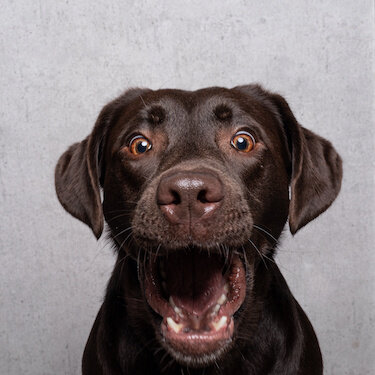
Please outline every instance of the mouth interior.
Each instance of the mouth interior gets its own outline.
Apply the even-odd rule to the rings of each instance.
[[[147,300],[152,309],[162,317],[161,332],[165,339],[177,352],[189,355],[199,355],[212,353],[217,351],[232,338],[234,326],[233,316],[244,301],[246,291],[245,272],[243,264],[238,255],[233,255],[229,261],[217,254],[211,254],[206,251],[193,250],[185,251],[181,250],[170,253],[166,256],[159,259],[151,265],[145,279],[145,290]]]
[[[166,261],[161,263],[161,273],[165,276],[166,288],[166,292],[174,302],[174,304],[188,314],[202,315],[219,299],[222,294],[226,295],[224,288],[226,281],[223,274],[225,271],[220,258],[215,255],[207,256],[207,254],[195,253],[178,255],[175,253],[170,255]]]

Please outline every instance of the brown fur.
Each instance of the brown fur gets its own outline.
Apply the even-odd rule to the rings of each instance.
[[[71,146],[61,157],[56,167],[56,191],[61,204],[71,214],[91,227],[97,239],[102,233],[105,218],[118,257],[104,300],[86,346],[83,361],[83,374],[160,374],[203,373],[203,368],[188,368],[178,360],[163,342],[159,328],[160,322],[145,300],[139,268],[150,254],[161,255],[171,250],[196,246],[212,251],[224,248],[230,252],[242,247],[247,273],[247,291],[245,301],[235,316],[235,330],[232,345],[212,363],[206,365],[204,374],[322,374],[322,364],[319,346],[310,322],[291,294],[273,259],[278,239],[288,218],[290,229],[293,234],[328,208],[339,193],[342,176],[341,159],[329,142],[299,125],[285,100],[281,96],[266,91],[256,84],[231,89],[209,88],[196,91],[132,89],[104,107],[91,134],[84,140]],[[225,196],[214,217],[194,232],[187,234],[185,226],[173,227],[162,214],[155,198],[161,180],[171,174],[192,172],[211,173],[224,184]],[[249,128],[258,142],[250,155],[242,155],[230,146],[229,140],[238,128]],[[139,158],[129,154],[126,147],[130,134],[141,133],[153,141],[152,151]],[[100,189],[104,189],[104,202],[100,201]]]

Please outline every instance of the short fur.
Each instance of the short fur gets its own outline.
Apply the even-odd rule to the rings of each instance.
[[[322,360],[317,338],[307,317],[292,295],[273,258],[275,254],[278,239],[289,216],[290,230],[293,234],[327,209],[339,193],[342,176],[342,162],[331,143],[303,127],[298,123],[284,98],[257,85],[248,85],[227,89],[214,87],[196,91],[131,89],[103,108],[91,134],[84,140],[71,146],[61,157],[56,167],[56,192],[61,203],[68,212],[91,227],[97,239],[101,236],[105,218],[117,255],[117,261],[107,288],[105,298],[88,339],[83,358],[83,374],[236,374],[277,375],[285,374],[322,375]],[[235,316],[235,330],[231,347],[211,363],[198,369],[181,364],[163,342],[155,314],[146,302],[139,270],[143,258],[149,255],[184,248],[192,245],[216,251],[224,247],[230,251],[242,247],[247,273],[247,291],[245,301]],[[161,179],[171,173],[193,170],[209,170],[222,180],[226,190],[225,202],[219,216],[193,238],[178,233],[165,222],[155,201],[155,195]],[[231,135],[241,126],[249,126],[256,135],[259,146],[251,156],[240,155],[228,145]],[[135,159],[125,151],[130,134],[144,132],[154,140],[152,152]],[[105,196],[102,204],[100,197],[100,188]]]

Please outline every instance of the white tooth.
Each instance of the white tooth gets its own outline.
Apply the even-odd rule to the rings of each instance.
[[[217,314],[221,306],[220,304],[216,304],[214,307],[213,311],[216,315]]]
[[[181,316],[181,317],[183,316],[182,311],[179,307],[176,306],[173,300],[172,296],[170,296],[169,301],[170,304],[173,308],[176,313],[177,314]]]
[[[179,333],[181,330],[183,326],[182,324],[179,324],[174,321],[171,317],[167,317],[167,323],[170,328],[176,333]]]
[[[224,286],[224,289],[225,293],[228,293],[229,289],[229,286],[227,282]]]
[[[176,307],[175,306],[174,310],[176,313],[177,314],[181,317],[183,317],[182,310],[180,308]]]
[[[224,327],[227,321],[227,316],[222,316],[218,322],[213,322],[212,324],[214,327],[215,331],[217,331],[223,327]]]
[[[218,304],[221,305],[222,305],[226,302],[227,298],[225,294],[223,293],[217,301]]]

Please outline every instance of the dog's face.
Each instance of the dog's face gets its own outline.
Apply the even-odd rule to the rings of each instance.
[[[129,257],[137,268],[137,280],[127,280],[125,298],[137,300],[129,303],[129,316],[142,337],[142,325],[152,327],[154,337],[180,363],[191,366],[204,366],[224,356],[240,337],[241,325],[246,324],[246,315],[252,307],[252,294],[255,269],[264,256],[272,257],[274,246],[288,218],[292,234],[324,211],[334,200],[340,188],[341,176],[341,160],[329,142],[301,127],[296,121],[284,99],[257,86],[243,86],[232,89],[210,88],[192,92],[173,90],[130,90],[104,108],[90,137],[78,144],[73,145],[61,158],[56,168],[56,186],[59,199],[69,212],[92,227],[97,237],[102,233],[104,216],[121,258]],[[99,186],[103,189],[103,204],[100,199]]]

